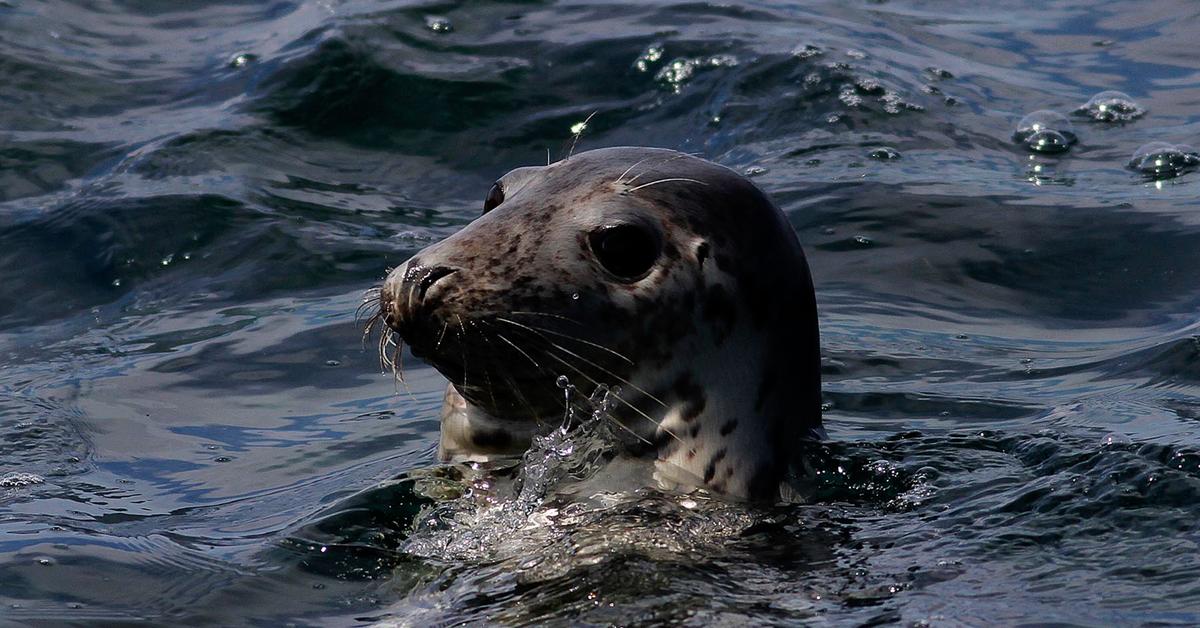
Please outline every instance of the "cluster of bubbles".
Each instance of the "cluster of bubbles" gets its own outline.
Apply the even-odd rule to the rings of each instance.
[[[1049,155],[1065,153],[1079,140],[1070,119],[1058,112],[1049,110],[1039,110],[1024,116],[1019,122],[1012,138],[1034,153]],[[1200,152],[1188,145],[1175,145],[1165,142],[1151,142],[1137,149],[1126,167],[1153,181],[1173,178],[1200,167]],[[1110,90],[1098,93],[1073,112],[1077,116],[1099,123],[1122,123],[1134,120],[1145,114],[1146,110],[1125,93]]]
[[[42,484],[45,480],[41,477],[35,474],[20,472],[10,472],[0,477],[0,488],[21,488],[36,484]]]
[[[688,82],[698,70],[705,68],[731,67],[739,64],[738,60],[735,56],[728,54],[718,54],[713,56],[690,58],[679,58],[672,61],[660,69],[655,76],[656,80],[667,85],[676,93],[680,92],[684,84]],[[641,56],[638,61],[643,61]],[[647,51],[643,56],[651,52]]]

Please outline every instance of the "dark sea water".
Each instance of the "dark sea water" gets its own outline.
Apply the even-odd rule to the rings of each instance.
[[[710,3],[279,1],[211,2],[0,0],[0,623],[300,625],[510,623],[605,624],[1196,625],[1200,616],[1200,180],[1183,148],[1147,176],[1126,165],[1147,142],[1200,145],[1200,5],[1193,0],[1133,1]],[[684,149],[751,175],[787,214],[809,256],[818,293],[829,443],[812,457],[817,476],[812,504],[764,508],[652,493],[610,503],[554,508],[525,493],[484,509],[453,497],[467,483],[433,462],[444,379],[410,356],[404,388],[383,372],[353,313],[386,270],[477,217],[490,183],[510,168],[560,157],[574,127],[595,111],[579,148],[635,144]],[[1038,109],[1065,114],[1074,130],[1060,128],[1043,154],[1013,140],[1019,120]],[[1138,109],[1112,108],[1072,113],[1102,90],[1124,91]],[[555,456],[530,459],[550,474]]]

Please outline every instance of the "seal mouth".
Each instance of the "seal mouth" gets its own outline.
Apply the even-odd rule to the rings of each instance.
[[[586,326],[557,313],[509,312],[464,315],[448,311],[444,302],[436,307],[413,307],[397,302],[397,295],[410,295],[419,304],[421,291],[455,272],[452,268],[424,275],[419,282],[380,287],[376,302],[378,308],[367,328],[382,320],[381,363],[403,380],[400,358],[403,347],[438,371],[472,404],[498,420],[539,421],[562,418],[566,403],[558,378],[565,376],[584,394],[602,384],[612,386],[621,384],[628,376],[633,363],[616,350],[582,334]],[[408,293],[396,288],[408,286]]]

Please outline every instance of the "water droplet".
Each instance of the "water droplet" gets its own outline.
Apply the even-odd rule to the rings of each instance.
[[[823,412],[831,411],[834,407],[834,404],[831,402],[823,402],[820,407]]]
[[[576,293],[572,293],[571,298],[573,300],[578,300],[580,299],[580,295],[577,291]]]
[[[752,177],[761,175],[769,171],[766,168],[757,166],[752,166],[744,169],[744,175],[748,177]]]
[[[1024,116],[1019,122],[1013,136],[1014,141],[1023,143],[1031,150],[1041,153],[1060,153],[1066,151],[1077,140],[1072,124],[1065,116],[1057,112],[1046,110],[1039,110]]]
[[[425,27],[432,31],[439,33],[447,33],[453,31],[453,25],[448,19],[438,16],[425,16]]]
[[[336,367],[341,365],[340,361],[331,359],[331,360],[326,360],[325,365],[329,367]]]
[[[249,53],[242,52],[234,55],[228,63],[228,66],[232,68],[243,68],[259,59],[256,55]]]
[[[1098,93],[1077,109],[1074,113],[1102,122],[1123,122],[1132,120],[1145,114],[1145,110],[1141,107],[1129,96],[1122,92],[1109,90]]]
[[[1129,168],[1152,180],[1170,179],[1181,175],[1200,166],[1200,151],[1192,147],[1184,145],[1174,145],[1164,142],[1150,142],[1137,149],[1128,164]]]
[[[866,247],[874,243],[869,237],[861,235],[856,235],[853,239],[855,242]]]
[[[214,459],[214,461],[218,463],[223,463],[232,461],[232,458],[227,456],[221,456]]]
[[[847,56],[854,59],[859,60],[865,59],[868,55],[866,53],[856,49],[849,49],[845,52]]]
[[[901,153],[895,149],[887,146],[883,146],[872,150],[867,156],[873,159],[888,161],[893,160],[901,159]]]
[[[1102,438],[1100,443],[1101,447],[1116,446],[1127,445],[1132,443],[1132,440],[1127,436],[1123,434],[1114,432],[1106,435]]]
[[[968,338],[970,337],[965,334],[957,334],[954,339],[961,340],[965,340],[970,339]]]
[[[570,381],[568,377],[564,375],[559,375],[556,380],[556,386],[561,389],[565,389],[570,385]]]
[[[836,233],[836,229],[835,229],[831,227],[826,227],[821,230],[822,234],[827,235],[832,235]]]
[[[173,262],[174,258],[174,254],[169,254],[160,260],[160,264],[163,266],[167,266]]]
[[[44,566],[50,566],[54,564],[53,560],[49,558],[41,558],[37,560],[37,564]]]
[[[815,159],[810,159],[805,162],[805,166],[806,165],[810,167],[821,166],[822,160],[814,158]]]

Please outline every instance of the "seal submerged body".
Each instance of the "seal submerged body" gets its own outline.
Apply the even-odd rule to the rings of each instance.
[[[602,385],[621,387],[609,414],[622,425],[629,454],[654,457],[656,475],[662,483],[702,488],[733,497],[767,499],[777,495],[797,442],[821,435],[819,343],[814,292],[804,253],[783,214],[749,181],[728,169],[676,151],[644,148],[610,148],[584,152],[548,166],[515,169],[496,182],[486,198],[483,215],[450,238],[424,249],[389,274],[380,291],[381,316],[411,348],[449,379],[439,454],[445,460],[521,454],[542,422],[561,421],[565,401],[555,379],[563,374],[584,392]]]

